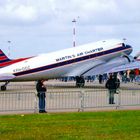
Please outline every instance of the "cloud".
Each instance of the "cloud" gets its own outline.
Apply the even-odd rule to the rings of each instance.
[[[72,21],[75,17],[77,19],[76,28],[77,40],[77,44],[81,44],[106,38],[121,38],[126,37],[130,38],[130,40],[134,39],[137,44],[139,43],[138,39],[140,30],[139,26],[140,22],[140,14],[139,10],[140,0],[78,0],[18,0],[1,0],[0,3],[0,38],[2,40],[14,40],[17,44],[13,46],[37,46],[36,52],[40,43],[40,46],[52,46],[54,47],[45,48],[47,51],[58,48],[56,49],[64,48],[67,46],[71,46],[72,42],[72,30],[73,26]],[[27,52],[31,54],[31,51]]]
[[[0,7],[0,20],[2,21],[1,24],[6,24],[4,25],[8,24],[6,25],[12,24],[17,22],[18,23],[27,22],[34,21],[37,17],[37,12],[35,8],[31,6],[28,6],[20,4],[14,3],[6,3],[5,5],[1,6]]]
[[[26,24],[26,25],[31,24],[42,23],[43,20],[41,19],[46,19],[51,18],[52,15],[49,13],[51,13],[49,1],[46,3],[45,1],[41,1],[43,2],[42,4],[39,0],[35,1],[31,0],[30,1],[26,0],[21,1],[19,0],[8,0],[4,2],[2,2],[0,4],[0,19],[2,22],[0,24],[8,25],[13,24],[17,25],[17,24],[21,25]]]
[[[9,24],[16,24],[16,22],[23,25],[24,24],[37,24],[52,23],[52,22],[56,23],[56,21],[62,23],[70,23],[70,21],[74,18],[79,16],[80,18],[80,22],[83,24],[118,24],[122,23],[123,24],[127,22],[133,23],[136,22],[140,22],[140,19],[137,17],[140,17],[139,6],[140,3],[139,0],[122,0],[124,1],[118,0],[68,0],[70,1],[64,0],[41,0],[43,1],[38,0],[34,1],[34,0],[8,0],[4,2],[0,2],[0,18],[2,22],[0,23]]]

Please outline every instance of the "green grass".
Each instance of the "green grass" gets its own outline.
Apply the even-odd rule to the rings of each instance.
[[[138,110],[136,111],[122,111],[100,112],[91,112],[69,113],[59,113],[53,114],[55,113],[47,114],[30,114],[22,116],[23,115],[5,115],[0,116],[0,140],[95,140],[131,140],[139,140],[140,138],[140,111]]]

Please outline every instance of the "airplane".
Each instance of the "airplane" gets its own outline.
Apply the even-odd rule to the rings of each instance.
[[[94,75],[106,73],[110,71],[114,68],[116,68],[125,64],[130,64],[134,62],[136,62],[136,58],[135,58],[130,55],[132,51],[132,46],[125,44],[124,40],[114,39],[110,39],[106,40],[103,40],[79,46],[73,47],[66,49],[39,55],[30,57],[15,59],[11,59],[6,56],[2,50],[0,50],[0,80],[1,82],[5,82],[6,83],[0,87],[2,91],[6,90],[6,88],[9,82],[16,81],[35,81],[43,79],[46,80],[51,79],[71,76],[75,77],[78,76],[79,78],[83,78],[83,76],[92,75]],[[140,63],[137,64],[140,65]]]

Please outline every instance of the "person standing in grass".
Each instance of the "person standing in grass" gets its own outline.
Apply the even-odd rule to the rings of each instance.
[[[45,102],[46,94],[45,94],[47,90],[44,84],[44,80],[38,80],[36,85],[37,95],[39,99],[39,113],[46,113],[45,107],[46,103]]]

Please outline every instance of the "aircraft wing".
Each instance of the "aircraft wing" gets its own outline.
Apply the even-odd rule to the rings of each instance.
[[[102,65],[106,62],[105,61],[96,59],[97,60],[92,60],[94,61],[90,63],[86,63],[86,62],[81,65],[77,66],[73,65],[71,67],[73,68],[71,69],[70,70],[66,75],[63,76],[75,76],[84,75],[84,74],[89,72],[87,71],[90,71],[94,69],[96,67],[100,65]]]
[[[95,75],[103,74],[107,73],[111,73],[116,72],[128,70],[139,68],[140,70],[140,61],[137,61],[125,63],[124,64],[122,63],[121,65],[121,58],[119,61],[119,59],[117,60],[103,64],[97,66],[91,69],[91,70],[84,74],[84,76]]]
[[[12,74],[6,73],[4,74],[0,74],[0,81],[7,81],[15,78],[16,76]]]
[[[138,69],[136,68],[140,69],[140,61],[134,61],[136,62],[131,62],[127,64],[116,67],[113,68],[107,71],[107,73],[116,72],[128,70]]]

